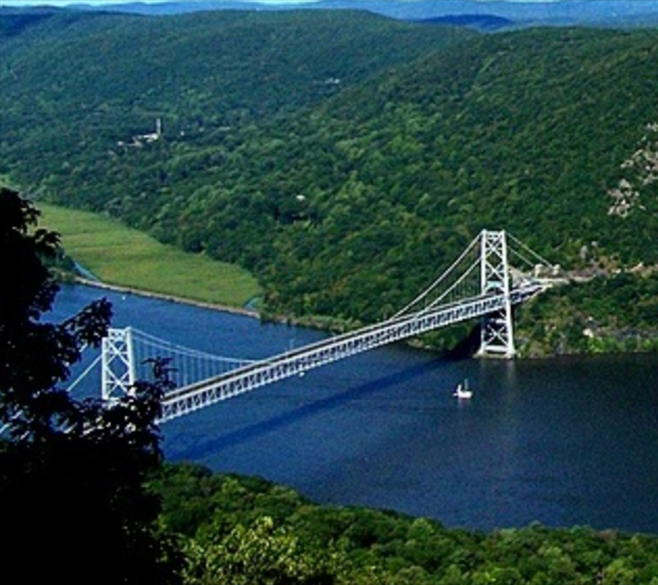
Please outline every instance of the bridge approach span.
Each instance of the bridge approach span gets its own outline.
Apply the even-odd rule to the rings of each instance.
[[[413,337],[432,330],[476,318],[505,311],[508,304],[516,305],[545,289],[545,285],[534,282],[527,282],[506,293],[481,295],[465,301],[458,302],[395,318],[348,333],[328,338],[319,342],[241,367],[210,379],[173,390],[164,397],[161,421],[166,421],[280,380],[302,374],[314,368],[388,344]]]

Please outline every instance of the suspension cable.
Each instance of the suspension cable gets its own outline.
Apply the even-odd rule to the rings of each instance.
[[[443,294],[438,297],[423,310],[418,313],[418,315],[421,315],[436,307],[439,302],[440,302],[447,296],[465,280],[469,277],[474,269],[479,268],[480,263],[480,259],[478,257],[471,265],[460,277],[460,278],[453,283]]]
[[[170,342],[157,337],[137,329],[132,330],[140,337],[142,341],[149,343],[152,348],[173,351],[192,357],[203,358],[216,361],[221,361],[233,363],[251,363],[256,360],[250,359],[243,359],[220,356],[198,350],[193,349]]]
[[[76,379],[67,389],[67,393],[71,393],[75,388],[82,380],[98,363],[102,358],[102,353],[100,353],[94,360]]]
[[[469,245],[444,273],[437,278],[432,284],[413,300],[392,316],[389,320],[393,320],[401,316],[409,309],[425,298],[427,296],[440,284],[471,251],[475,245],[481,239],[481,233],[473,239]]]
[[[530,248],[509,232],[507,232],[508,237],[515,243],[521,247],[524,250],[529,253],[536,259],[540,261],[544,266],[548,267],[552,267],[552,264]],[[530,262],[522,256],[517,251],[517,255],[529,264],[532,265],[532,262]],[[511,251],[515,252],[514,250]]]

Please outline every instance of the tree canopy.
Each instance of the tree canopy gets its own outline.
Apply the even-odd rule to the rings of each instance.
[[[509,585],[579,585],[594,583],[605,585],[654,585],[658,579],[658,540],[657,536],[624,534],[614,530],[596,530],[585,526],[551,529],[535,523],[525,527],[501,529],[487,534],[476,530],[450,529],[431,519],[410,517],[393,512],[354,507],[320,506],[287,488],[259,479],[216,474],[196,464],[164,465],[152,483],[163,496],[163,523],[180,535],[187,558],[185,578],[190,585],[215,585],[248,583],[306,585],[463,585],[503,583]]]
[[[111,406],[94,399],[76,400],[64,388],[72,366],[79,361],[85,345],[97,345],[107,330],[112,310],[106,299],[97,301],[59,324],[42,319],[51,308],[58,288],[43,261],[58,254],[58,235],[37,228],[38,210],[15,191],[3,188],[0,192],[0,236],[3,249],[0,295],[0,426],[4,434],[0,446],[0,514],[3,519],[3,571],[26,582],[155,584],[176,582],[174,549],[158,534],[156,522],[160,508],[158,497],[144,487],[145,478],[161,464],[160,436],[156,425],[161,395],[168,383],[165,371],[153,383],[139,382],[132,393]]]

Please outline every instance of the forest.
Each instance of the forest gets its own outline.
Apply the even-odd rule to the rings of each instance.
[[[149,485],[162,497],[162,523],[176,534],[188,560],[183,573],[187,583],[196,585],[228,582],[254,585],[267,583],[385,585],[480,585],[498,583],[509,585],[653,584],[658,582],[658,540],[655,536],[625,534],[612,530],[600,531],[584,526],[557,529],[535,524],[522,528],[497,530],[490,533],[445,527],[437,521],[367,508],[322,506],[307,500],[292,490],[255,477],[215,474],[203,467],[191,464],[164,465],[152,478]],[[287,576],[276,581],[277,570]]]
[[[0,27],[1,178],[35,198],[107,214],[187,250],[248,268],[264,286],[263,315],[317,320],[325,317],[350,328],[389,315],[428,285],[482,228],[505,229],[572,276],[573,283],[523,308],[518,315],[523,354],[536,355],[588,351],[656,349],[658,294],[658,30],[539,28],[487,35],[454,27],[405,23],[366,13],[318,10],[269,13],[231,11],[158,18],[62,11],[20,20],[3,16]],[[463,332],[431,340],[438,347],[450,347]]]

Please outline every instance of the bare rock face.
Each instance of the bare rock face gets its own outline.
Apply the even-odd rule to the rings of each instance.
[[[620,217],[625,217],[635,208],[645,211],[647,210],[643,197],[643,192],[646,187],[658,180],[658,123],[651,123],[646,126],[646,133],[640,142],[639,147],[630,158],[621,163],[621,169],[628,173],[627,177],[621,179],[616,187],[608,190],[607,195],[613,199],[608,211],[609,215],[616,215]]]

